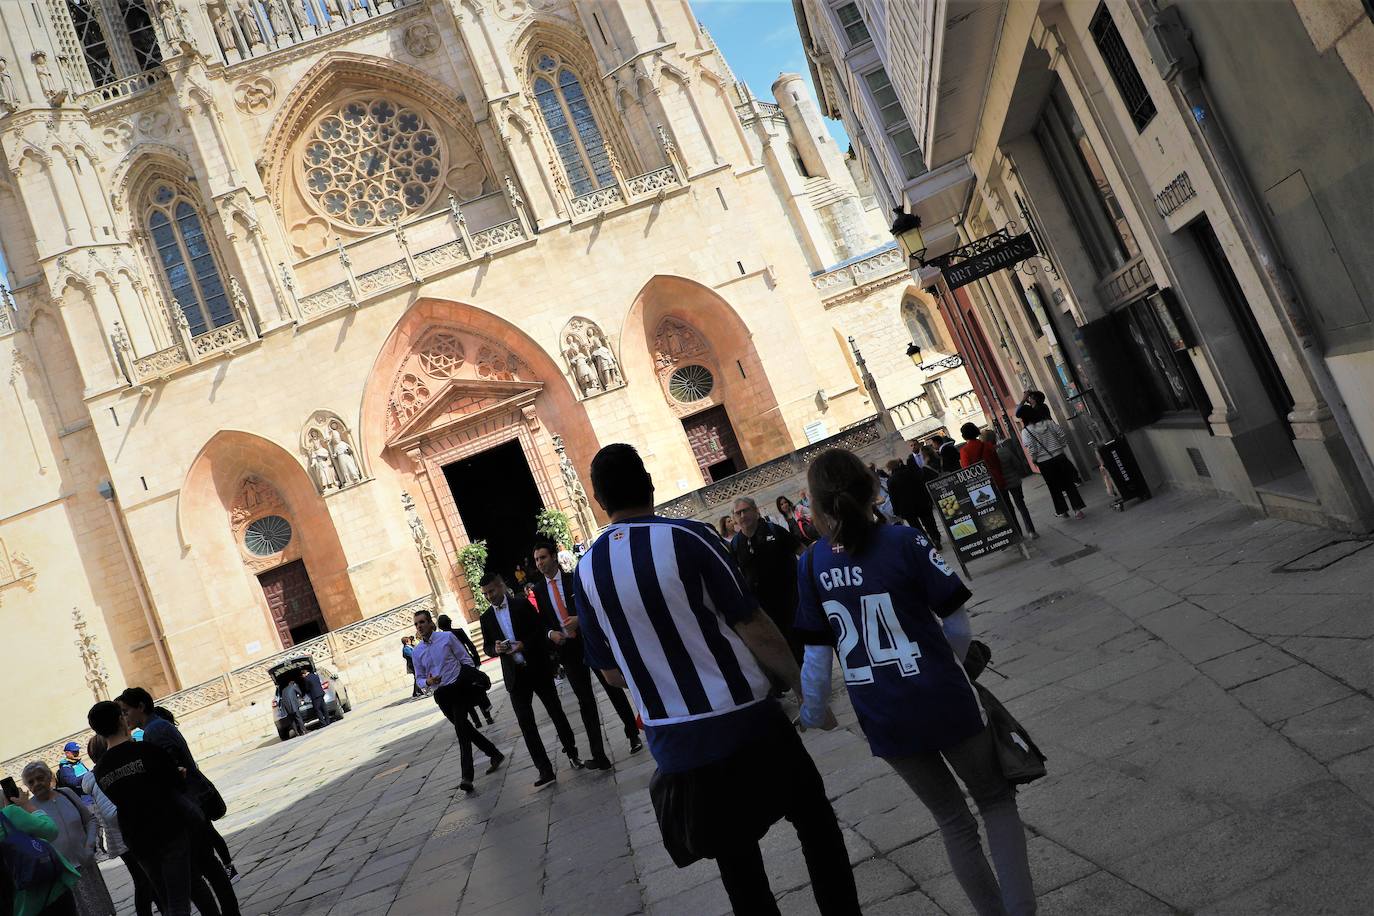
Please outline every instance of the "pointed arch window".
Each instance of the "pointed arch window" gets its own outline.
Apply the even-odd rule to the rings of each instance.
[[[594,116],[591,105],[576,74],[559,59],[550,53],[541,53],[536,60],[532,83],[539,110],[556,148],[574,196],[582,195],[615,183],[604,138]]]
[[[166,290],[182,313],[193,336],[230,323],[234,318],[211,239],[207,236],[202,218],[196,203],[181,186],[170,181],[153,182],[144,210],[145,229]]]
[[[84,56],[94,86],[101,87],[118,78],[108,43],[93,0],[68,0],[67,8]]]
[[[923,349],[936,349],[940,347],[939,339],[934,330],[927,309],[914,298],[908,297],[902,301],[901,316],[908,329],[914,344]]]

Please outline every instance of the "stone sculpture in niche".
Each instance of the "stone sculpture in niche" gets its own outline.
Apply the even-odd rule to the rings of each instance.
[[[342,438],[340,431],[336,428],[331,428],[329,435],[330,448],[332,452],[341,487],[351,486],[363,480],[361,470],[353,452],[351,445]]]
[[[34,51],[31,56],[34,71],[42,93],[45,99],[53,106],[61,105],[66,99],[68,95],[68,89],[56,80],[48,66],[46,53],[42,51]]]
[[[331,411],[319,410],[312,414],[302,430],[301,449],[309,466],[312,479],[321,494],[326,494],[352,486],[367,479],[356,452],[349,429],[343,421]]]
[[[571,374],[583,398],[624,386],[624,380],[615,356],[604,333],[595,322],[576,316],[568,322],[561,335],[562,349]]]
[[[336,489],[338,485],[338,479],[335,472],[330,448],[319,431],[313,430],[309,433],[311,444],[308,453],[312,477],[319,491],[323,493]]]
[[[7,70],[7,62],[4,58],[0,58],[0,111],[13,111],[19,107],[19,101],[12,77]]]

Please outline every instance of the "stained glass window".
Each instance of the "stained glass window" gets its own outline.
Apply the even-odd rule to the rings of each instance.
[[[352,99],[318,120],[309,136],[300,161],[301,178],[305,192],[327,218],[352,228],[372,228],[422,211],[430,205],[439,189],[445,153],[439,133],[428,124],[424,113],[387,97]]]
[[[549,54],[544,54],[537,60],[533,83],[537,105],[563,165],[573,196],[580,196],[615,182],[603,136],[578,78],[572,71]]]
[[[233,321],[232,311],[210,239],[206,235],[199,211],[181,188],[169,182],[158,182],[150,193],[145,218],[148,233],[157,262],[172,298],[185,317],[191,334],[195,336]]]

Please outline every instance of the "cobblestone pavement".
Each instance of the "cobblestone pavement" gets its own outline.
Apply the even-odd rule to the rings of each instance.
[[[1374,711],[1370,657],[1374,634],[1374,541],[1328,545],[1338,534],[1275,520],[1258,520],[1236,505],[1182,493],[1168,493],[1119,515],[1105,510],[1100,492],[1084,522],[1053,519],[1038,483],[1031,498],[1043,532],[1030,561],[1007,555],[973,567],[973,623],[1006,680],[986,674],[987,683],[1027,725],[1049,755],[1050,777],[1021,791],[1035,879],[1043,913],[1374,913]],[[232,812],[221,824],[244,878],[237,886],[246,914],[596,914],[715,914],[728,907],[711,863],[676,870],[662,848],[646,792],[653,765],[646,751],[630,757],[623,737],[613,737],[614,773],[572,772],[563,760],[556,785],[539,790],[503,692],[496,690],[497,725],[487,729],[512,762],[496,776],[480,777],[474,798],[458,793],[458,753],[451,729],[429,699],[410,701],[399,671],[396,702],[370,704],[324,732],[206,761]],[[842,698],[839,731],[805,735],[842,821],[867,914],[969,913],[929,816],[883,763],[871,757]],[[798,843],[785,822],[763,841],[772,882],[786,914],[815,912]],[[115,862],[106,870],[129,913],[127,877]],[[1275,568],[1321,548],[1297,565],[1326,568],[1281,572]]]

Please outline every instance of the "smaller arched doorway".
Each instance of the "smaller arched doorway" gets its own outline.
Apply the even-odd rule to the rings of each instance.
[[[210,439],[193,462],[181,491],[178,520],[206,596],[213,596],[214,616],[222,655],[233,664],[289,647],[362,619],[345,556],[328,510],[301,464],[280,445],[250,433],[224,429]],[[184,619],[165,620],[169,633],[198,629],[200,621],[191,613]]]

